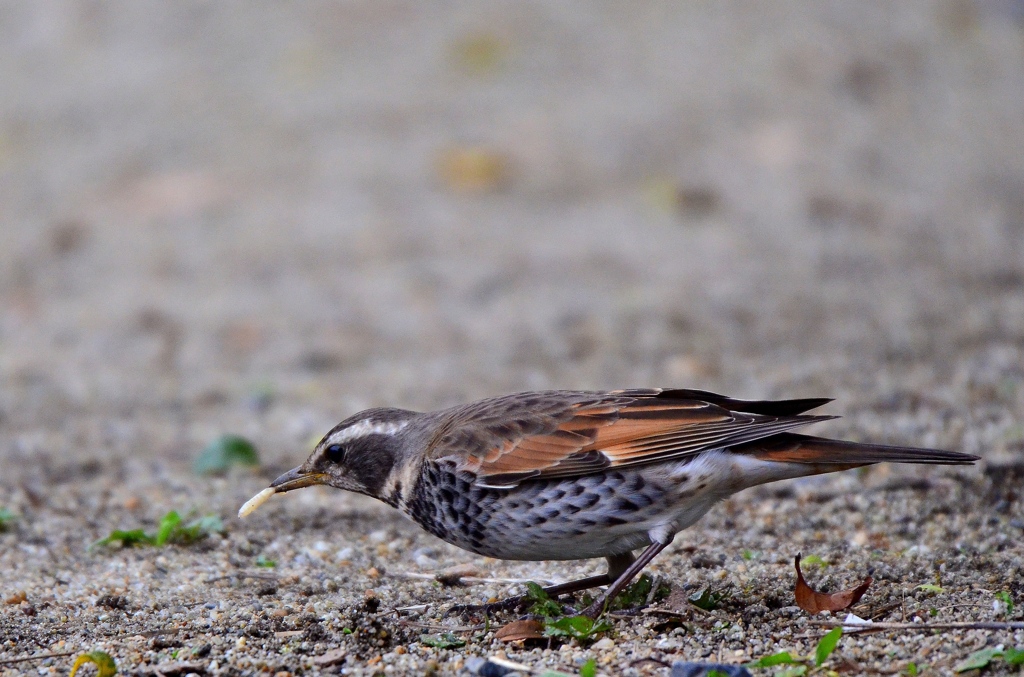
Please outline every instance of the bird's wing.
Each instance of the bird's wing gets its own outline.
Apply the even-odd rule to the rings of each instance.
[[[783,402],[746,402],[700,391],[662,390],[650,389],[597,393],[562,391],[527,393],[486,400],[452,410],[428,447],[428,457],[436,461],[444,460],[475,476],[477,485],[507,488],[525,480],[580,476],[612,467],[624,467],[683,458],[710,449],[726,447],[756,440],[830,417],[797,414],[828,400],[794,400]]]

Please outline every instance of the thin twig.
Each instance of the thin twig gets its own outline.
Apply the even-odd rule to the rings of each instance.
[[[0,659],[0,665],[7,665],[38,660],[42,660],[50,658],[71,656],[77,654],[77,651],[72,651],[70,652],[64,652],[44,654],[8,659]]]

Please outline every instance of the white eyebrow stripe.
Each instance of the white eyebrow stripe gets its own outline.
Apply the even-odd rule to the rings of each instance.
[[[346,442],[356,438],[372,434],[393,435],[403,429],[408,423],[408,421],[393,422],[378,422],[371,420],[364,420],[353,424],[339,431],[330,437],[328,441],[331,444],[338,444]]]

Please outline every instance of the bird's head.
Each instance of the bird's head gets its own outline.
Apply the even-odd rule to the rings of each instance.
[[[314,485],[326,485],[382,499],[381,493],[396,465],[403,457],[402,432],[417,412],[388,408],[378,408],[361,412],[341,422],[325,435],[305,462],[277,478],[269,487],[278,493]]]

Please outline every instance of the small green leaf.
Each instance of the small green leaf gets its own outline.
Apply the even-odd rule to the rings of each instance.
[[[255,563],[256,567],[269,568],[273,568],[277,566],[277,562],[274,560],[269,558],[262,554],[256,558]]]
[[[812,554],[801,558],[801,565],[804,567],[816,565],[822,568],[829,566],[829,563],[819,556]]]
[[[824,664],[836,647],[843,634],[842,627],[836,627],[822,637],[817,646],[815,652],[815,666],[819,667]]]
[[[808,669],[807,665],[796,665],[782,670],[777,673],[775,677],[801,677],[807,673]]]
[[[1024,665],[1024,647],[1012,648],[1014,647],[1009,647],[1004,650],[1003,660],[1008,664],[1013,666]]]
[[[160,547],[166,544],[182,521],[180,515],[175,511],[171,511],[164,515],[160,522],[154,541],[156,546]]]
[[[215,533],[224,533],[224,526],[222,521],[217,515],[211,514],[193,520],[184,526],[174,531],[171,536],[172,541],[176,543],[186,545],[195,542]]]
[[[994,596],[1005,604],[1006,608],[1006,614],[1012,614],[1014,610],[1014,602],[1010,593],[1006,590],[995,593]]]
[[[466,641],[450,632],[439,635],[421,635],[420,640],[422,644],[440,649],[458,648],[466,645]]]
[[[750,550],[742,550],[742,558],[746,561],[750,561],[758,557],[758,553],[756,553]]]
[[[5,531],[9,524],[18,518],[18,515],[6,508],[0,508],[0,531]]]
[[[729,675],[721,670],[713,669],[706,673],[705,677],[729,677]]]
[[[903,673],[909,677],[916,677],[919,673],[919,669],[915,662],[911,662],[906,665],[903,671]]]
[[[745,664],[745,667],[752,668],[758,668],[771,667],[779,665],[792,664],[797,664],[801,662],[788,652],[784,651],[771,655],[765,656],[753,662]]]
[[[940,586],[932,584],[921,584],[914,589],[921,590],[927,592],[936,594],[940,594],[945,592],[944,588]]]
[[[134,530],[114,530],[105,538],[94,542],[90,547],[90,549],[102,546],[107,546],[119,541],[123,547],[129,547],[137,545],[154,545],[156,540],[141,529]]]
[[[590,658],[580,667],[580,677],[596,677],[597,673],[597,664],[596,659]]]
[[[110,545],[115,542],[120,542],[124,548],[135,545],[147,545],[159,547],[172,543],[186,545],[193,543],[215,532],[219,533],[224,531],[223,522],[215,515],[208,515],[194,520],[183,526],[181,516],[175,511],[170,511],[161,518],[157,531],[151,535],[140,529],[127,531],[116,530],[106,537],[92,544],[90,548]]]
[[[255,446],[247,440],[239,436],[227,434],[220,437],[209,444],[196,459],[193,466],[194,472],[201,475],[207,475],[225,473],[231,466],[258,466],[260,462]]]
[[[588,640],[598,634],[612,629],[611,625],[604,621],[597,621],[585,616],[573,616],[554,619],[547,619],[545,623],[544,634],[550,637],[565,636],[580,640]]]
[[[540,585],[534,582],[528,582],[526,585],[527,590],[525,594],[526,599],[531,602],[530,613],[541,616],[550,617],[557,617],[562,615],[562,609],[560,605],[549,597]]]
[[[87,663],[94,663],[97,667],[97,677],[114,677],[117,673],[117,668],[115,660],[108,654],[102,651],[97,650],[86,654],[79,655],[76,659],[72,667],[69,677],[74,677],[80,668]]]
[[[713,592],[710,587],[706,587],[701,590],[688,597],[688,601],[695,606],[706,611],[712,611],[718,608],[719,604],[725,596],[719,592]]]
[[[994,660],[1003,656],[1003,649],[1000,647],[991,647],[974,652],[970,655],[962,662],[956,666],[955,672],[965,672],[970,670],[981,669],[985,668]]]
[[[613,600],[608,610],[629,609],[638,607],[646,603],[651,594],[654,578],[644,573]],[[671,587],[667,584],[660,584],[653,596],[653,600],[665,599],[671,592]]]

